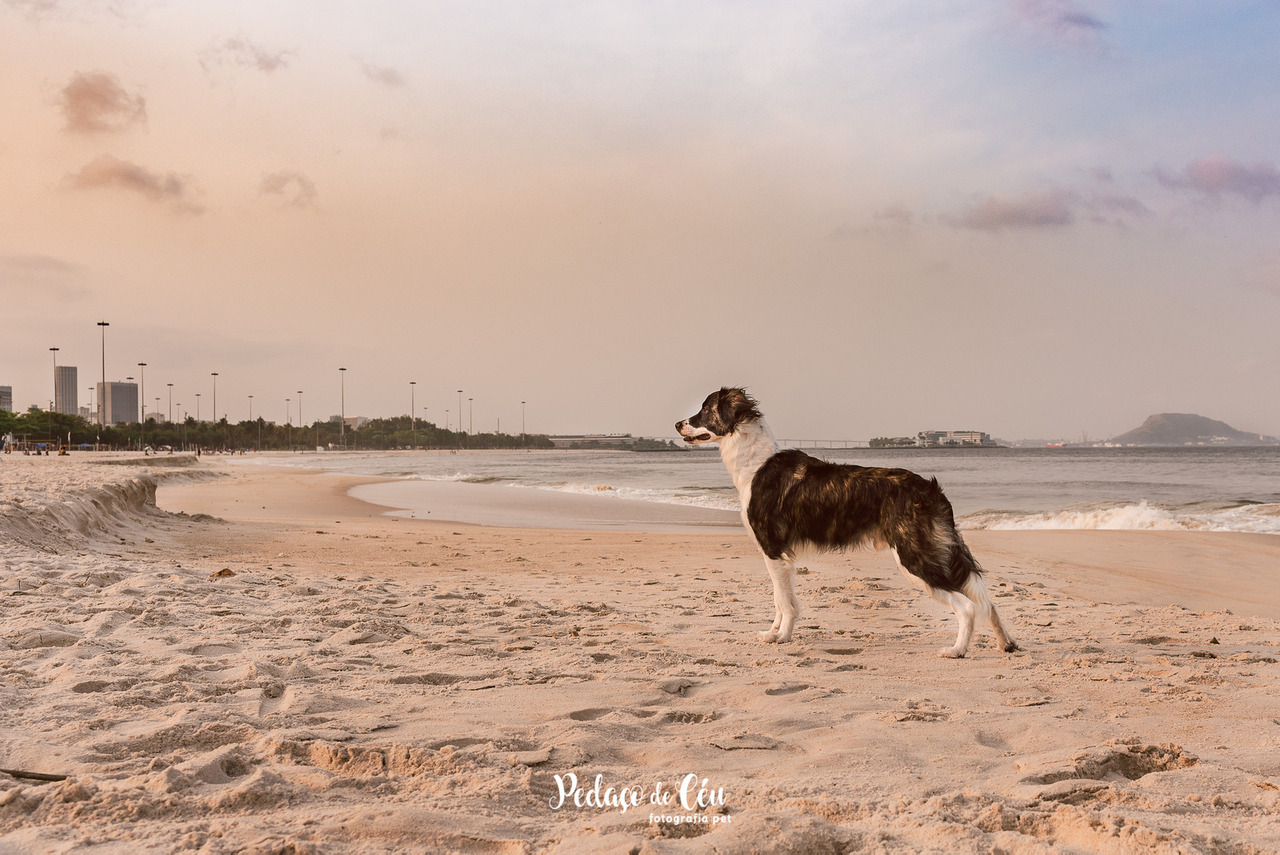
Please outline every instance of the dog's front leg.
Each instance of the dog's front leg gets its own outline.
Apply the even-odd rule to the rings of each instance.
[[[777,559],[765,559],[767,568],[772,580],[775,606],[775,618],[770,630],[759,634],[763,641],[773,643],[784,643],[790,640],[796,620],[799,614],[799,604],[794,589],[794,559],[788,556]]]

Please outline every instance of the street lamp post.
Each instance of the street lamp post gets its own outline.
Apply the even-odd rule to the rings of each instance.
[[[173,407],[172,394],[173,383],[168,383],[168,420],[171,424],[172,422]]]
[[[298,389],[299,403],[299,425],[300,429],[304,427],[304,424],[302,412],[302,400],[303,391]]]
[[[522,430],[521,434],[522,442],[522,446],[527,444],[525,421],[525,409],[526,401],[521,400],[522,412]]]
[[[57,411],[59,407],[58,397],[57,393],[58,389],[57,374],[57,352],[61,349],[57,347],[49,348],[53,355],[54,379],[54,393],[53,404],[50,411]]]
[[[340,443],[345,450],[345,373],[346,369],[343,367],[339,367],[341,384],[340,393]]]
[[[411,393],[411,443],[416,448],[416,410],[415,393],[416,381],[410,381]]]
[[[99,413],[99,426],[105,426],[105,386],[106,382],[105,363],[105,330],[109,323],[101,320],[97,325],[102,329],[102,394],[99,395],[98,405]]]
[[[463,434],[462,430],[461,407],[463,390],[459,388],[458,393],[459,396],[458,401],[458,407],[457,411],[459,416],[458,429],[459,447],[462,447],[462,438]]]
[[[146,362],[141,362],[137,364],[140,369],[140,392],[139,396],[140,404],[140,444],[145,447],[145,372]]]
[[[468,424],[468,434],[474,434],[474,427],[473,398],[468,397],[468,404],[469,417]]]
[[[195,396],[197,400],[197,406],[196,421],[198,425],[201,421],[200,408],[200,403],[201,393],[197,392]]]
[[[211,375],[213,378],[213,423],[216,425],[218,421],[218,415],[216,403],[216,387],[218,372],[212,372]]]
[[[262,426],[260,421],[258,427],[258,442],[255,450],[261,451],[262,445],[261,437],[262,431]],[[249,419],[251,423],[253,421],[252,410],[254,396],[249,394]]]

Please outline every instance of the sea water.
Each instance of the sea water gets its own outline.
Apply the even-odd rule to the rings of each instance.
[[[954,507],[961,529],[1095,529],[1235,531],[1280,534],[1280,448],[1196,448],[892,449],[806,449],[807,453],[835,462],[905,468],[939,480]],[[664,452],[576,451],[397,451],[264,456],[260,461],[404,481],[457,481],[500,488],[557,491],[591,496],[603,502],[620,499],[738,511],[738,497],[717,452],[713,449]],[[363,488],[361,496],[377,502],[377,485]]]

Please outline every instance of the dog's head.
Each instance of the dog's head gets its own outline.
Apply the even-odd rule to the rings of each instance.
[[[693,445],[718,441],[732,434],[742,424],[763,418],[755,401],[744,389],[725,387],[709,395],[698,413],[677,423],[676,428],[686,443]]]

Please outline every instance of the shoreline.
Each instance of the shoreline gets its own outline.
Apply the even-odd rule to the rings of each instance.
[[[346,492],[363,479],[284,467],[220,467],[212,460],[198,471],[233,470],[220,479],[162,479],[158,507],[124,511],[108,526],[25,544],[6,541],[6,621],[0,632],[0,768],[69,776],[58,783],[0,777],[0,849],[65,851],[93,842],[96,851],[445,851],[472,852],[937,851],[1104,852],[1280,849],[1280,627],[1269,592],[1280,543],[1274,536],[1151,532],[966,532],[1006,624],[1025,651],[1002,655],[984,626],[964,661],[934,655],[954,637],[954,617],[903,581],[886,553],[858,552],[813,565],[798,580],[803,612],[791,644],[763,645],[754,636],[772,618],[769,579],[742,529],[652,531],[503,528],[388,516]],[[721,800],[660,806],[647,797],[678,792],[688,777]],[[622,787],[647,798],[624,812],[615,801]],[[597,780],[615,793],[613,805],[587,798]],[[581,788],[555,803],[572,775]]]

